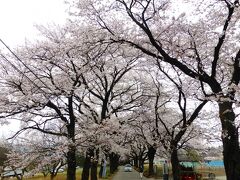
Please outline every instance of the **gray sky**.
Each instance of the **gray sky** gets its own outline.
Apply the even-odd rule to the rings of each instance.
[[[65,20],[67,16],[66,10],[67,6],[64,4],[64,0],[0,0],[0,37],[6,44],[12,48],[16,47],[18,45],[24,44],[25,39],[33,40],[37,36],[38,32],[34,26],[34,25],[39,24],[45,25],[53,23],[60,24],[64,24]],[[19,125],[20,124],[15,121],[9,125],[0,126],[0,137],[7,137],[11,134],[18,129]],[[4,48],[1,44],[0,49]]]
[[[35,29],[34,24],[41,24],[45,25],[53,22],[59,24],[63,24],[67,13],[65,11],[67,7],[64,3],[64,0],[0,0],[0,24],[1,22],[0,29],[0,36],[6,43],[12,47],[25,42],[25,38],[30,39],[34,38],[37,33],[36,27]]]

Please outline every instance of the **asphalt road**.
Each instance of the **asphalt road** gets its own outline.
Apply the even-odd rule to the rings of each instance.
[[[113,178],[113,180],[141,180],[139,173],[133,169],[133,171],[131,172],[124,172],[124,168],[125,167],[121,166],[120,165],[119,170],[115,175]],[[146,180],[148,179],[143,177],[143,178],[141,179]],[[150,180],[149,178],[148,180]]]

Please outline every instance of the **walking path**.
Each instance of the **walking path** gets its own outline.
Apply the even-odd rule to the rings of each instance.
[[[119,170],[115,175],[112,180],[141,180],[139,173],[140,172],[138,172],[133,169],[133,171],[131,172],[124,172],[124,168],[125,167],[121,166],[120,165]],[[155,180],[152,178],[147,178],[143,177],[142,180]]]

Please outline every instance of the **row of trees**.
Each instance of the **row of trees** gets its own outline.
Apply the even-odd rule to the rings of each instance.
[[[134,75],[129,74],[137,58],[125,55],[124,51],[116,51],[117,47],[99,44],[98,46],[90,44],[84,45],[85,41],[83,32],[74,31],[81,37],[75,38],[75,35],[66,28],[55,32],[44,29],[47,40],[19,51],[17,55],[12,53],[13,57],[7,57],[2,54],[2,76],[3,88],[2,94],[3,100],[1,105],[5,107],[2,111],[2,118],[14,118],[22,120],[22,127],[20,131],[16,133],[16,136],[29,129],[39,131],[45,134],[53,135],[61,137],[67,150],[65,152],[67,157],[68,173],[67,172],[68,179],[75,179],[76,163],[75,155],[76,149],[79,145],[86,146],[87,155],[85,164],[83,172],[83,176],[88,176],[89,166],[87,160],[91,161],[92,168],[91,172],[96,175],[97,161],[91,160],[98,156],[94,151],[99,151],[100,146],[104,145],[106,136],[114,130],[107,120],[113,118],[119,119],[117,114],[123,111],[128,111],[142,104],[142,91],[135,79]],[[128,79],[122,78],[128,74]],[[57,37],[58,33],[62,36]],[[125,82],[129,80],[133,82]],[[99,143],[99,147],[95,146]]]
[[[37,131],[45,135],[57,137],[51,146],[40,152],[35,153],[34,161],[47,162],[40,157],[51,157],[51,151],[58,152],[59,163],[66,156],[67,172],[67,180],[75,179],[76,163],[76,154],[78,150],[85,153],[85,162],[83,168],[82,179],[87,180],[91,171],[91,179],[97,179],[97,171],[98,159],[108,157],[110,161],[111,172],[115,171],[119,155],[126,154],[141,163],[148,156],[150,166],[149,174],[153,173],[153,160],[157,149],[161,146],[171,159],[174,179],[179,179],[180,166],[177,153],[179,149],[184,148],[188,142],[203,133],[203,127],[199,124],[193,124],[208,101],[218,103],[220,121],[222,128],[222,136],[224,161],[227,179],[236,180],[240,178],[238,170],[240,166],[237,120],[235,115],[238,102],[238,84],[240,80],[239,53],[237,46],[230,46],[237,38],[238,33],[234,28],[238,23],[238,1],[216,1],[203,3],[206,12],[199,14],[202,6],[194,5],[200,8],[195,11],[195,17],[190,18],[183,15],[174,18],[170,17],[174,8],[174,1],[132,0],[116,0],[102,1],[87,0],[71,2],[70,12],[72,16],[66,26],[48,28],[38,27],[45,38],[35,43],[29,43],[24,47],[13,52],[2,42],[11,54],[1,54],[1,77],[0,111],[2,119],[15,119],[21,121],[21,128],[13,138],[22,137]],[[30,167],[30,164],[22,164],[18,166]],[[216,15],[219,9],[223,10],[220,15]],[[33,148],[29,153],[37,152]],[[147,152],[146,157],[143,152]]]
[[[76,153],[78,149],[86,154],[83,170],[82,179],[88,179],[91,171],[91,179],[97,179],[97,167],[100,154],[102,158],[108,157],[110,161],[110,170],[113,174],[120,155],[135,153],[133,157],[138,159],[138,165],[144,162],[146,150],[150,162],[149,175],[153,174],[153,160],[158,147],[162,144],[166,152],[170,152],[176,178],[179,174],[179,163],[176,151],[195,135],[188,129],[206,103],[206,99],[198,105],[192,106],[193,112],[187,110],[187,96],[193,97],[185,84],[185,90],[181,78],[177,72],[172,72],[171,76],[153,63],[143,67],[141,63],[145,63],[145,59],[133,56],[125,56],[123,51],[118,52],[121,47],[107,44],[107,47],[93,45],[92,51],[84,52],[87,57],[74,58],[67,49],[67,54],[62,47],[60,50],[53,48],[60,45],[66,48],[66,44],[53,41],[47,37],[47,42],[38,43],[36,48],[31,46],[18,51],[17,55],[12,53],[14,58],[3,56],[4,65],[3,77],[7,81],[2,92],[11,93],[3,96],[5,108],[2,112],[4,118],[18,118],[23,125],[14,137],[21,137],[26,134],[30,135],[30,139],[26,139],[19,151],[12,151],[8,163],[15,166],[14,168],[25,168],[30,175],[40,171],[46,173],[50,167],[51,178],[56,175],[57,169],[66,163],[68,168],[68,179],[75,178],[76,164]],[[36,130],[44,134],[43,138],[35,138],[38,134]],[[90,53],[96,53],[97,59],[90,58]],[[162,90],[169,88],[168,93]],[[20,70],[21,65],[25,72]],[[172,85],[165,79],[168,78]],[[72,45],[69,50],[73,51]],[[51,30],[53,34],[58,33]],[[77,53],[83,51],[78,49]],[[48,53],[52,55],[47,57]],[[82,62],[79,60],[87,60]]]
[[[176,7],[174,1],[164,1],[145,0],[141,1],[135,0],[123,0],[109,1],[107,5],[104,1],[100,2],[90,0],[83,3],[78,1],[74,2],[76,8],[73,12],[78,19],[81,16],[85,16],[89,23],[100,28],[108,34],[104,41],[120,44],[126,44],[133,49],[138,50],[144,54],[146,58],[153,58],[162,67],[169,65],[180,73],[198,83],[198,87],[200,92],[205,98],[210,99],[218,104],[220,121],[222,128],[223,156],[227,179],[240,179],[239,142],[239,138],[235,107],[238,106],[239,100],[238,94],[239,90],[240,73],[239,58],[240,54],[238,41],[239,37],[238,25],[239,25],[239,0],[227,0],[219,1],[217,0],[197,2],[193,1],[183,1],[189,4],[193,11],[190,17],[183,14],[177,17],[171,17]]]

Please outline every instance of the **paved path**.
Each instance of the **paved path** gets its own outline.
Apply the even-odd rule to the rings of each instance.
[[[216,180],[226,180],[226,176],[218,176],[217,175]]]
[[[124,168],[125,167],[121,166],[120,165],[119,170],[115,175],[112,180],[141,180],[139,173],[140,172],[138,172],[133,169],[133,171],[131,172],[124,172]],[[143,177],[142,180],[154,180],[152,179]]]

